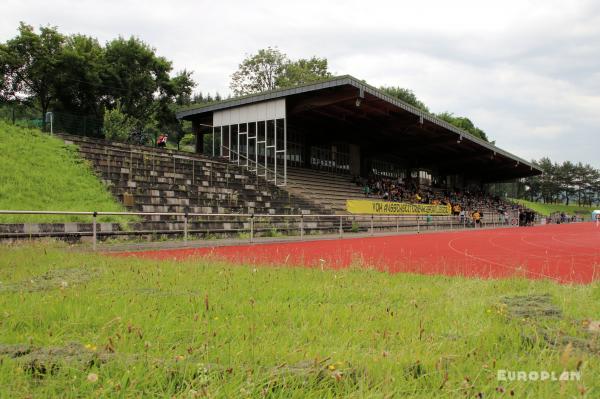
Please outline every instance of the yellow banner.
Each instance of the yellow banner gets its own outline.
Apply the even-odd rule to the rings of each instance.
[[[359,200],[347,200],[347,211],[356,214],[378,214],[401,215],[451,215],[451,205],[416,204],[381,201]]]

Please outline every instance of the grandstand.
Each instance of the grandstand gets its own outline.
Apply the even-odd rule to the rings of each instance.
[[[196,151],[231,163],[320,206],[336,214],[347,213],[346,199],[365,199],[363,187],[367,182],[388,182],[387,188],[402,192],[404,201],[425,192],[429,202],[458,203],[469,211],[477,210],[494,213],[508,205],[480,197],[487,183],[511,180],[542,173],[536,166],[487,142],[473,136],[423,111],[394,98],[350,76],[342,76],[320,82],[245,96],[182,111],[178,114],[179,118],[191,121],[197,144]],[[391,199],[389,193],[376,192],[375,199]],[[479,200],[474,202],[472,193],[478,193]],[[205,141],[212,144],[209,149],[203,146]]]
[[[412,229],[419,226],[417,218],[405,219],[400,227],[398,221],[375,220],[365,215],[349,216],[347,200],[377,200],[459,205],[467,212],[477,210],[485,214],[484,223],[496,223],[498,212],[503,212],[511,206],[481,193],[485,184],[539,174],[540,170],[528,162],[405,103],[393,98],[350,76],[343,76],[321,82],[242,97],[181,111],[177,117],[191,121],[196,138],[196,154],[185,152],[106,141],[98,138],[61,134],[65,142],[77,145],[82,157],[88,160],[98,176],[128,211],[150,213],[191,213],[213,215],[191,219],[185,230],[198,236],[228,235],[247,232],[249,227],[248,214],[265,215],[283,215],[263,220],[253,220],[256,234],[297,231],[300,220],[283,217],[287,215],[306,215],[305,232],[363,231],[369,229]],[[184,230],[184,215],[146,215],[139,221],[123,227],[116,224],[100,226],[100,234],[181,234]],[[6,229],[15,234],[26,234],[26,226]],[[449,215],[437,225],[452,227],[453,220]],[[209,148],[204,148],[204,135],[210,135]],[[52,232],[61,233],[60,228],[52,227]],[[78,226],[88,232],[91,226]],[[348,215],[344,220],[334,215]],[[370,185],[368,195],[364,187]]]

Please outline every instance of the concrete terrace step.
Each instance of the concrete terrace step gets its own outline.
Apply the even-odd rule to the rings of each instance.
[[[149,154],[155,154],[158,156],[164,155],[171,156],[177,156],[191,158],[198,160],[226,165],[228,163],[202,155],[188,152],[162,148],[157,148],[123,143],[94,138],[70,135],[61,133],[57,135],[63,138],[66,142],[85,146],[94,147],[100,149],[109,149],[127,151],[139,152]]]
[[[311,175],[301,176],[288,175],[288,181],[293,182],[314,184],[317,185],[323,185],[328,184],[337,186],[342,187],[359,187],[356,184],[348,180],[336,179],[330,177],[314,176]]]
[[[128,168],[132,166],[145,169],[167,171],[179,173],[185,172],[192,173],[192,170],[196,172],[229,173],[236,170],[222,165],[216,167],[212,164],[203,161],[199,162],[179,159],[171,160],[141,158],[119,157],[104,153],[96,152],[80,151],[84,158],[102,165],[113,167],[124,167]]]
[[[270,201],[254,201],[232,200],[209,200],[202,198],[184,198],[178,197],[166,198],[158,196],[142,195],[133,195],[133,205],[169,206],[176,207],[204,207],[209,206],[255,208],[275,208],[282,209],[291,207],[287,203],[283,202],[274,203]]]
[[[211,184],[210,183],[198,182],[200,184],[194,184],[190,181],[170,180],[166,178],[154,179],[143,178],[135,175],[128,178],[123,178],[112,175],[104,174],[99,176],[108,186],[128,189],[132,191],[141,190],[153,190],[170,191],[175,190],[185,193],[197,195],[197,193],[218,193],[230,195],[236,195],[254,198],[260,196],[267,198],[278,195],[268,191],[258,190],[252,185]]]
[[[168,173],[189,176],[195,175],[220,176],[239,179],[248,179],[256,177],[240,173],[236,169],[228,168],[213,168],[196,164],[176,163],[174,168],[173,163],[163,163],[161,164],[134,160],[132,163],[129,159],[115,159],[100,155],[87,156],[86,152],[82,154],[85,158],[97,165],[115,170],[124,169],[134,169],[152,171],[159,173]]]

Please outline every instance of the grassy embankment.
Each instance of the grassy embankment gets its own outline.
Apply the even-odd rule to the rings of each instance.
[[[518,199],[512,200],[517,203],[521,204],[534,211],[542,215],[548,216],[553,213],[558,212],[563,212],[569,215],[580,215],[588,219],[591,217],[591,212],[596,209],[598,209],[598,207],[581,206],[575,205],[553,204],[541,203]]]
[[[43,133],[36,129],[30,129],[14,126],[0,120],[0,210],[45,210],[68,211],[104,211],[109,212],[124,211],[123,207],[112,198],[110,194],[94,174],[90,166],[79,156],[75,147],[65,145],[62,140]],[[0,223],[41,222],[90,222],[92,217],[82,216],[16,215],[0,215]],[[122,217],[101,217],[99,221],[111,221],[122,222],[130,219]]]
[[[217,261],[202,259],[180,262],[127,259],[73,252],[60,245],[39,243],[0,248],[0,397],[278,397],[282,398],[387,397],[462,398],[466,397],[593,398],[600,397],[598,334],[587,321],[600,319],[600,285],[562,286],[549,281],[531,281],[523,279],[489,280],[403,274],[391,275],[358,267],[340,271],[289,267],[232,266]],[[581,371],[581,381],[497,381],[497,372],[502,369],[518,371]]]

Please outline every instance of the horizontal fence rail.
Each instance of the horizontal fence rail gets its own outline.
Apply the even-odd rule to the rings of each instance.
[[[91,211],[45,211],[23,210],[0,210],[0,215],[33,215],[86,216],[91,218],[91,229],[89,222],[70,222],[78,227],[87,226],[80,231],[7,232],[0,229],[0,238],[7,238],[91,236],[93,249],[96,250],[99,236],[139,235],[154,235],[158,234],[171,235],[176,234],[182,236],[184,241],[188,240],[191,234],[197,233],[204,234],[241,234],[251,243],[256,242],[257,234],[275,232],[289,236],[296,236],[302,241],[306,235],[327,233],[342,238],[348,233],[360,233],[373,236],[377,233],[391,233],[465,229],[475,227],[470,218],[451,215],[443,216],[411,215],[340,214],[266,214],[244,213],[204,213],[182,212],[113,212]],[[101,223],[97,219],[103,216],[134,216],[146,218],[147,223],[153,217],[172,217],[179,228],[166,230],[157,229],[135,230],[126,229],[115,231],[99,231],[97,226]],[[497,213],[483,218],[482,226],[489,228],[518,226],[518,215],[513,213],[503,217]],[[194,229],[192,223],[215,222],[226,224],[241,223],[241,228],[206,228]],[[137,222],[108,222],[117,225]],[[28,223],[0,224],[1,225],[28,225]],[[39,225],[51,225],[54,223],[39,223]]]

